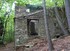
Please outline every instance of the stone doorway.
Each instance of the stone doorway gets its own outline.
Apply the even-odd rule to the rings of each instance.
[[[27,26],[28,34],[29,36],[33,36],[38,35],[38,19],[27,19]]]

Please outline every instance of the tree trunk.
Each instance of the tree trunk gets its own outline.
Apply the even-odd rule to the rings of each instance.
[[[54,8],[56,18],[60,27],[66,36],[67,34],[68,36],[68,33],[66,29],[64,28],[63,24],[59,18],[61,18],[57,9],[57,2],[54,1],[55,5],[55,10]]]
[[[70,0],[65,0],[65,7],[67,19],[68,23],[69,30],[70,32]]]
[[[46,33],[47,38],[49,46],[49,51],[52,51],[54,49],[53,46],[51,39],[51,38],[48,25],[48,15],[46,11],[46,4],[45,0],[43,0],[43,4],[44,16],[45,27]]]

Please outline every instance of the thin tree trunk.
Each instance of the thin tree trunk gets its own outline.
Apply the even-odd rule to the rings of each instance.
[[[43,0],[43,4],[44,16],[45,27],[47,38],[49,46],[49,51],[52,51],[54,49],[53,46],[51,39],[51,38],[48,27],[48,15],[46,11],[46,4],[45,0]]]
[[[54,1],[55,5],[55,10],[54,8],[56,18],[60,27],[66,36],[67,34],[68,36],[68,33],[66,29],[64,28],[63,24],[60,20],[59,17],[60,19],[59,11],[58,13],[57,6],[57,2]]]
[[[65,0],[65,7],[67,19],[68,23],[69,30],[70,32],[70,0]]]

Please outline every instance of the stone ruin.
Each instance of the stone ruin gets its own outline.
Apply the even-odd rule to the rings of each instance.
[[[18,46],[24,44],[28,38],[29,39],[31,37],[37,36],[46,37],[45,34],[45,30],[44,21],[43,10],[39,10],[34,12],[27,13],[26,10],[26,8],[22,7],[16,7],[16,11],[15,14],[16,12],[15,16],[16,14],[15,21],[15,45]]]
[[[14,18],[15,22],[15,46],[20,46],[25,44],[27,42],[25,41],[32,37],[38,36],[42,37],[46,37],[45,27],[44,20],[43,10],[39,10],[31,12],[27,13],[29,12],[26,12],[27,7],[26,9],[26,7],[16,6],[15,15],[15,20]],[[54,13],[50,10],[48,11],[51,13],[48,13],[52,15],[48,17],[49,20],[48,21],[49,25],[48,23],[49,27],[49,30],[52,38],[56,36],[58,36],[58,34],[62,34],[63,33],[57,22],[56,18],[55,17],[52,13]],[[52,16],[52,17],[51,18],[51,16]],[[65,20],[65,22],[66,22],[66,21]]]

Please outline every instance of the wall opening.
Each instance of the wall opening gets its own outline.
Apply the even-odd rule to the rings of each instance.
[[[27,19],[27,24],[28,34],[29,36],[33,36],[38,35],[38,20],[36,19]]]

